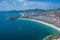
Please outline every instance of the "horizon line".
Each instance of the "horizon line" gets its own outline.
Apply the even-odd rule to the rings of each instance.
[[[55,10],[60,9],[60,8],[50,9],[45,9],[36,8],[32,9],[26,9],[14,10],[0,10],[1,11],[18,11],[29,10],[39,9],[42,10]]]

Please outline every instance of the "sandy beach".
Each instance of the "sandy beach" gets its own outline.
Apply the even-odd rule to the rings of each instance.
[[[41,23],[49,26],[50,27],[51,27],[59,31],[60,31],[60,28],[57,27],[51,24],[45,23],[47,22],[40,21],[33,19],[29,19],[23,18],[19,18],[17,19],[29,20]]]

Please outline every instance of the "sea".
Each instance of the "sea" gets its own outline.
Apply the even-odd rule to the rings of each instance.
[[[42,40],[47,36],[53,34],[58,34],[60,32],[56,30],[57,29],[51,28],[51,27],[41,23],[29,20],[25,20],[16,18],[17,19],[12,20],[8,20],[10,21],[6,20],[6,19],[11,16],[20,16],[20,13],[16,12],[0,12],[0,40]]]

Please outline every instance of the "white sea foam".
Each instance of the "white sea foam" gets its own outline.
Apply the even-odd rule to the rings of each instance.
[[[24,14],[22,13],[19,14],[22,16],[24,16]]]

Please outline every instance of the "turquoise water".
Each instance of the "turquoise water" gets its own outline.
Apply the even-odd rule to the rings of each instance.
[[[48,35],[52,34],[59,33],[58,31],[46,25],[36,22],[30,20],[26,20],[18,19],[7,21],[6,18],[10,16],[19,16],[21,14],[13,13],[0,13],[0,40],[44,40],[42,39]]]

